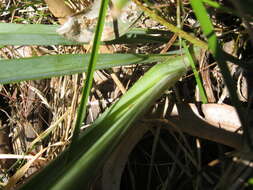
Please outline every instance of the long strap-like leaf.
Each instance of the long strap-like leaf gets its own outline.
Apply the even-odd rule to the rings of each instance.
[[[28,58],[13,59],[7,60],[0,60],[0,84],[14,83],[26,80],[31,80],[47,78],[58,76],[87,72],[88,62],[90,54],[74,54],[69,55],[60,55],[44,56]],[[97,61],[96,69],[105,69],[113,67],[135,64],[145,64],[155,62],[160,62],[174,56],[170,55],[155,55],[133,54],[101,54]]]
[[[132,123],[152,105],[154,101],[158,99],[162,95],[164,91],[172,86],[185,72],[189,67],[188,59],[184,56],[179,56],[173,59],[169,59],[163,63],[157,64],[152,68],[140,79],[135,83],[133,87],[124,94],[119,101],[114,104],[96,120],[92,127],[80,136],[73,150],[73,156],[67,165],[63,165],[67,151],[61,155],[46,168],[28,183],[24,185],[21,189],[31,189],[35,187],[39,190],[52,189],[56,190],[81,189],[88,189],[88,186],[92,181],[99,170],[103,165],[110,154],[128,131],[132,125]]]

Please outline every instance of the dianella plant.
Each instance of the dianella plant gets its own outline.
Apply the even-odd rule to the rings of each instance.
[[[250,159],[253,144],[248,119],[237,92],[236,84],[231,73],[231,65],[247,70],[251,70],[252,66],[233,51],[227,51],[224,47],[225,40],[220,39],[223,34],[218,28],[217,19],[210,16],[216,11],[233,16],[240,20],[241,25],[244,29],[249,42],[253,42],[251,23],[253,13],[249,7],[252,3],[248,1],[242,2],[230,0],[228,4],[222,1],[205,0],[175,1],[162,1],[160,6],[159,1],[139,0],[108,0],[82,1],[44,0],[47,7],[58,20],[50,24],[40,24],[0,23],[0,40],[1,48],[22,46],[33,47],[32,56],[13,59],[8,59],[8,55],[0,60],[0,89],[27,81],[49,80],[54,77],[76,76],[81,81],[79,89],[73,86],[74,94],[79,90],[81,96],[76,98],[77,110],[73,109],[73,104],[47,126],[43,131],[37,132],[36,138],[28,144],[26,150],[20,153],[21,157],[11,167],[11,171],[16,171],[12,176],[7,172],[3,174],[1,183],[4,189],[18,188],[23,189],[89,189],[93,188],[106,189],[120,189],[120,181],[124,167],[131,151],[145,133],[150,129],[156,138],[154,128],[147,129],[154,121],[163,125],[182,125],[182,129],[174,129],[184,138],[182,132],[220,143],[239,150],[236,154],[246,159]],[[149,121],[145,116],[150,114],[153,107],[160,98],[172,93],[177,94],[178,90],[174,85],[188,74],[193,72],[200,97],[198,102],[204,106],[208,103],[214,103],[206,86],[203,82],[205,79],[199,70],[202,66],[197,63],[203,63],[203,55],[208,55],[220,71],[220,75],[224,83],[229,100],[241,129],[241,133],[237,134],[223,130],[221,120],[215,123],[222,128],[218,128],[204,122],[206,118],[198,112],[201,121],[195,121],[193,117],[183,116],[189,107],[178,106],[177,118],[167,119],[159,117]],[[122,95],[115,100],[93,121],[86,127],[88,111],[91,100],[95,72],[104,69],[111,71],[115,68],[122,68],[135,65],[146,68],[142,76],[137,79],[128,90],[121,89]],[[69,123],[64,119],[70,115],[74,116],[68,133],[63,149],[40,169],[35,171],[29,179],[25,178],[30,168],[49,152],[47,148],[35,149],[43,142],[50,146],[50,139],[62,123]],[[117,47],[124,44],[137,49],[140,44],[159,44],[163,48],[158,52],[147,53],[139,51],[103,52],[105,46]],[[39,46],[52,47],[86,48],[86,53],[74,53],[37,56],[35,49]],[[204,179],[209,179],[208,175],[200,167],[194,159],[192,151],[186,156],[198,170]],[[41,92],[29,86],[30,90],[40,98],[47,109],[53,109]],[[190,179],[195,179],[195,175],[187,170],[175,156],[175,162]],[[143,185],[144,189],[151,189],[151,182],[153,159],[148,174],[148,183]],[[200,189],[205,187],[197,176],[193,185],[194,189]],[[226,187],[225,176],[215,184],[216,188]],[[149,28],[148,24],[141,28],[139,23],[145,23],[145,18],[157,28]],[[167,189],[169,183],[166,179],[159,189]],[[185,100],[176,94],[177,104]],[[155,152],[155,142],[152,148],[152,156]],[[33,152],[32,159],[27,157]],[[155,138],[165,147],[164,143]],[[52,113],[53,119],[57,115]],[[189,120],[186,125],[185,118]],[[6,12],[7,8],[2,8]]]

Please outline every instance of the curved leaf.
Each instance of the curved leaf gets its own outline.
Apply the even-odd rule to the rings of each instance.
[[[99,170],[103,165],[107,158],[128,131],[132,125],[131,124],[145,112],[152,104],[156,100],[163,94],[164,90],[171,87],[186,71],[189,67],[189,64],[185,56],[179,56],[173,59],[169,59],[163,63],[156,65],[152,68],[140,79],[133,86],[119,101],[114,104],[96,120],[92,127],[85,131],[78,140],[74,150],[71,158],[70,156],[70,162],[66,162],[66,156],[69,156],[67,150],[61,155],[46,168],[20,189],[30,189],[36,187],[38,189],[88,189],[89,184],[90,184]]]

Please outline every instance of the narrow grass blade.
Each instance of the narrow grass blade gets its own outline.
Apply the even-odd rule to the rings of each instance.
[[[85,119],[87,109],[87,105],[91,88],[92,87],[93,77],[98,57],[98,52],[99,48],[105,21],[105,19],[109,2],[109,0],[102,0],[101,2],[99,14],[96,29],[92,47],[91,55],[89,60],[88,69],[86,74],[86,78],[84,88],[83,86],[81,101],[78,110],[77,117],[73,133],[71,145],[70,143],[70,155],[73,152],[74,146],[77,140],[83,120]]]
[[[197,85],[199,89],[200,94],[202,102],[205,104],[206,103],[208,103],[207,96],[206,98],[206,93],[203,86],[201,79],[195,65],[195,60],[192,54],[193,52],[189,50],[188,46],[186,45],[185,41],[182,41],[183,46],[187,56],[189,60],[189,62],[193,71]]]
[[[191,5],[197,18],[200,23],[203,32],[206,37],[207,37],[208,41],[208,46],[212,54],[217,61],[218,65],[219,66],[230,95],[231,100],[233,105],[237,110],[240,119],[243,126],[244,134],[247,144],[252,148],[253,148],[253,144],[251,142],[249,135],[249,130],[246,124],[241,106],[241,104],[239,101],[235,85],[229,71],[228,67],[226,63],[226,57],[224,57],[224,54],[216,36],[214,30],[212,23],[204,6],[202,0],[190,0]]]

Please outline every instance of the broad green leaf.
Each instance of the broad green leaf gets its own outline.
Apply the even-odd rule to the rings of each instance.
[[[152,68],[140,79],[133,86],[119,101],[115,103],[99,117],[91,127],[82,134],[78,140],[72,155],[70,158],[70,162],[66,162],[65,157],[69,155],[67,150],[56,159],[30,181],[20,189],[33,189],[36,185],[36,189],[52,189],[56,190],[67,189],[88,189],[88,186],[92,181],[108,157],[130,128],[132,123],[142,115],[152,104],[156,100],[162,95],[164,91],[172,86],[186,71],[190,67],[185,56],[178,56],[178,57],[166,60],[164,63],[158,64]]]
[[[67,39],[59,35],[56,31],[59,25],[53,25],[31,24],[24,24],[4,23],[0,23],[0,45],[72,45],[83,44],[81,43],[75,42]],[[129,43],[147,43],[168,42],[168,31],[159,30],[143,29],[134,28],[128,32],[124,35],[117,39],[105,42],[107,44],[113,44],[118,43],[116,44]]]
[[[68,55],[57,55],[36,57],[5,60],[0,60],[0,84],[13,83],[26,80],[32,80],[39,79],[48,78],[56,76],[67,75],[78,73],[87,72],[87,66],[90,54],[70,54]],[[142,64],[160,61],[162,61],[172,56],[173,55],[155,55],[133,54],[100,54],[98,60],[97,64],[96,69],[104,69],[119,66],[135,64]]]

